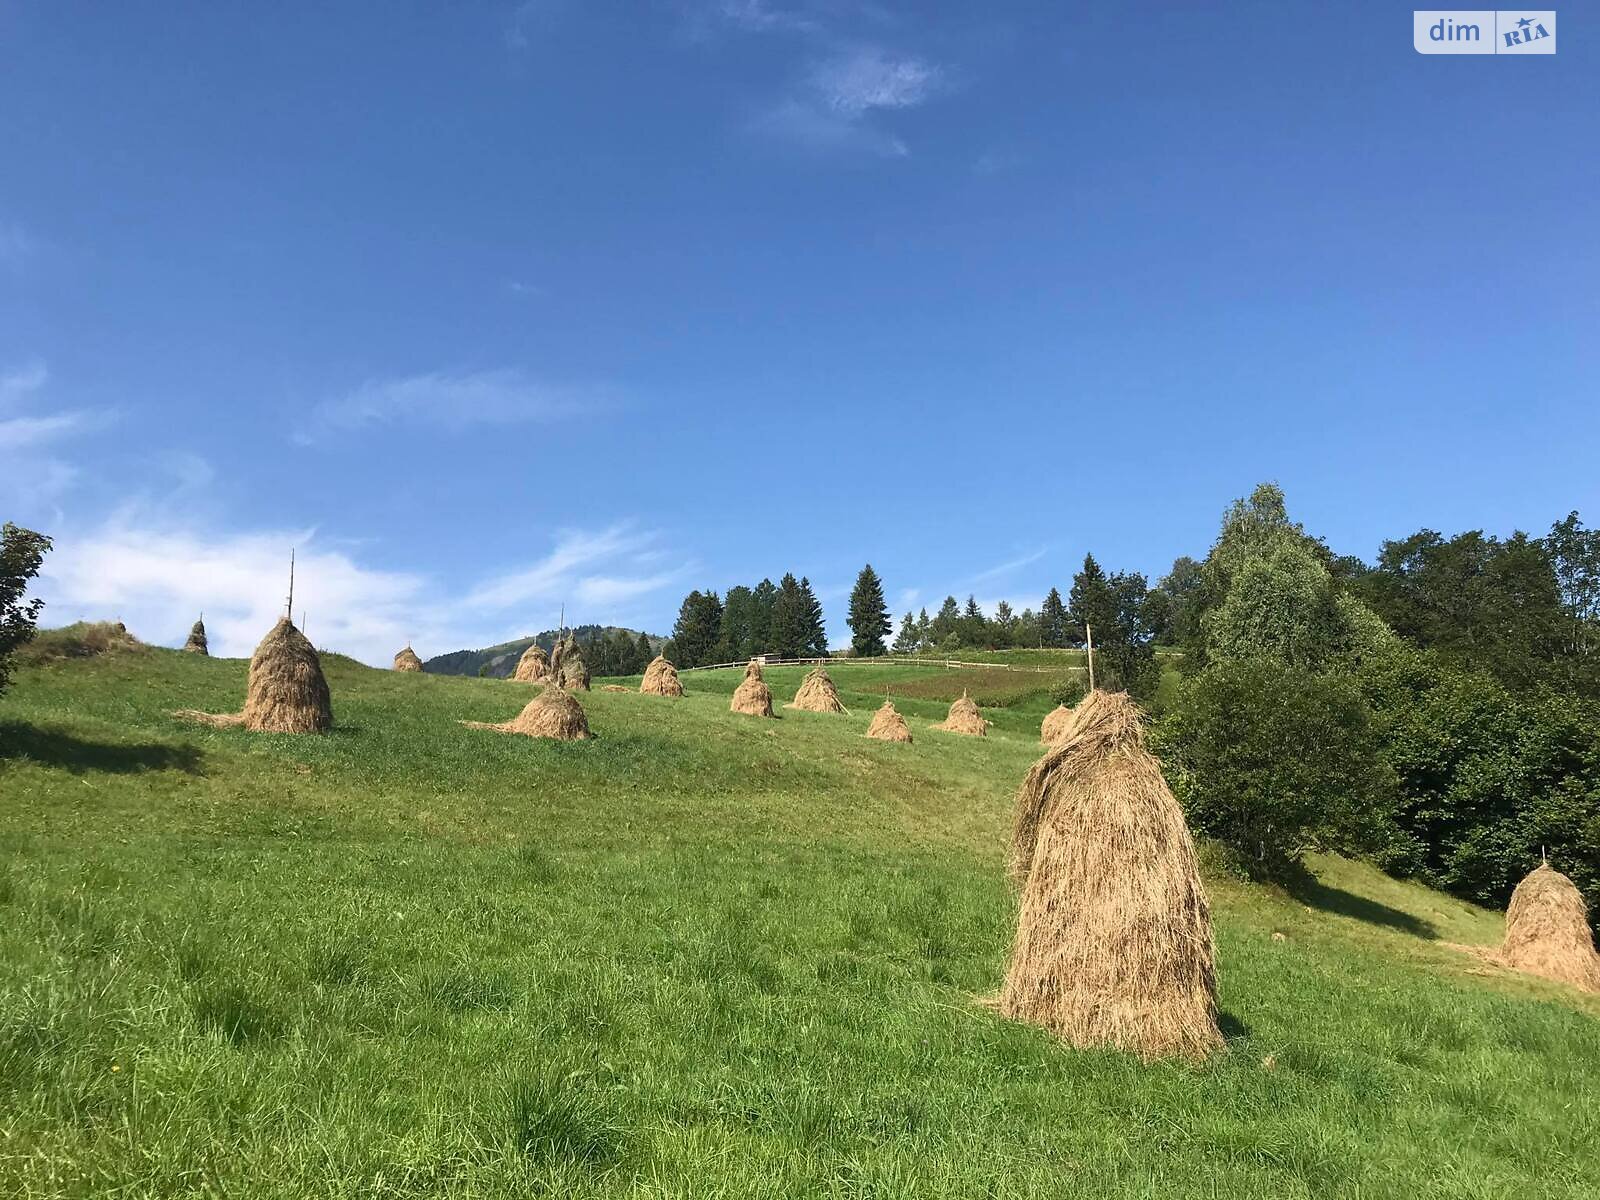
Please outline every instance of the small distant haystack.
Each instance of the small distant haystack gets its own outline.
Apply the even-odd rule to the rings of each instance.
[[[549,660],[544,650],[534,641],[520,657],[512,676],[513,681],[530,683],[543,682],[549,675]]]
[[[730,706],[732,712],[771,718],[773,714],[771,691],[763,681],[761,666],[752,659],[747,666],[743,680],[733,694]]]
[[[1593,992],[1600,991],[1600,967],[1587,917],[1587,906],[1581,893],[1567,876],[1544,864],[1525,877],[1514,890],[1506,915],[1506,934],[1501,948],[1490,957],[1506,966]]]
[[[258,732],[297,733],[325,732],[332,727],[331,697],[317,654],[309,640],[286,618],[281,618],[255,650],[249,666],[246,703],[242,712],[235,714],[208,714],[185,709],[175,715],[219,727],[240,726]]]
[[[1059,744],[1072,729],[1074,710],[1062,703],[1046,715],[1041,724],[1041,743],[1050,746]]]
[[[875,739],[908,744],[913,740],[907,723],[904,718],[895,708],[888,698],[875,713],[865,736]]]
[[[410,672],[421,672],[423,668],[422,662],[408,644],[404,649],[396,654],[393,661],[393,669],[397,671]]]
[[[459,722],[466,727],[557,740],[583,740],[591,737],[585,713],[578,700],[554,684],[547,686],[512,719],[504,723]]]
[[[658,655],[648,664],[639,689],[640,693],[668,697],[680,697],[685,693],[676,669],[664,656]]]
[[[1094,691],[1079,705],[1072,735],[1034,764],[1018,791],[1011,869],[1023,888],[1016,936],[997,1008],[1006,1016],[1043,1027],[1072,1046],[1114,1046],[1150,1059],[1172,1055],[1201,1059],[1223,1044],[1217,1025],[1215,954],[1211,931],[1211,915],[1188,827],[1154,757],[1145,748],[1142,715],[1127,695]]]
[[[194,623],[183,648],[185,652],[193,653],[209,657],[208,640],[202,617]]]
[[[986,736],[988,723],[982,716],[976,703],[972,701],[964,690],[962,696],[951,704],[946,721],[933,728],[961,734],[977,736]]]
[[[826,670],[819,665],[808,672],[789,707],[801,711],[825,713],[847,713],[836,688]]]
[[[602,686],[601,690],[610,693],[631,693],[631,689],[623,685],[611,684],[607,684]]]

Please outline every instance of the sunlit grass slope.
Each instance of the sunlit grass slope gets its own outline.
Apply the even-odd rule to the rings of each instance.
[[[172,708],[237,709],[245,664],[149,650],[24,670],[0,712],[0,1195],[331,1197],[671,1196],[1568,1197],[1595,1193],[1600,1164],[1600,1027],[1595,1006],[1555,986],[1493,974],[1440,943],[1495,940],[1498,917],[1335,859],[1296,897],[1214,879],[1226,1052],[1204,1066],[1145,1066],[1115,1053],[1073,1053],[972,1003],[999,983],[1013,916],[1001,856],[1012,790],[1034,756],[1045,694],[997,710],[986,740],[933,732],[946,703],[895,691],[917,743],[879,744],[860,736],[882,691],[857,667],[835,672],[852,715],[743,719],[725,711],[734,676],[688,673],[682,702],[597,691],[583,697],[597,741],[555,745],[460,728],[458,719],[505,720],[530,693],[507,681],[389,674],[328,658],[338,729],[327,737],[280,737],[186,727],[165,715]],[[768,672],[780,704],[803,672]]]

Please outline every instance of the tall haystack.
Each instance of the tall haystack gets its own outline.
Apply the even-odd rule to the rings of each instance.
[[[459,722],[466,727],[557,740],[583,740],[592,737],[584,710],[576,699],[560,687],[551,684],[547,686],[512,719],[504,723]]]
[[[904,718],[894,707],[891,700],[886,698],[885,702],[875,713],[865,736],[875,739],[910,744],[913,739],[907,723]]]
[[[249,666],[246,703],[242,712],[235,714],[208,714],[185,709],[175,715],[220,727],[242,726],[252,731],[287,733],[326,732],[332,725],[331,698],[318,655],[309,641],[287,617],[281,618],[256,648]]]
[[[765,717],[773,717],[771,690],[763,681],[761,667],[753,658],[748,664],[743,679],[733,694],[730,706],[732,712]]]
[[[1514,890],[1507,912],[1505,940],[1493,958],[1504,965],[1592,992],[1600,991],[1600,957],[1596,953],[1583,896],[1567,876],[1544,863],[1523,879]]]
[[[1041,724],[1041,743],[1049,746],[1058,745],[1072,729],[1074,710],[1062,703],[1046,715]]]
[[[1018,927],[998,1008],[1005,1016],[1041,1026],[1074,1047],[1111,1046],[1135,1052],[1147,1060],[1164,1056],[1203,1057],[1223,1044],[1216,1020],[1214,950],[1210,913],[1190,832],[1155,758],[1145,749],[1142,716],[1128,696],[1095,691],[1080,704],[1073,734],[1035,763],[1018,791],[1012,853],[1013,872],[1022,886]]]
[[[208,641],[202,617],[194,623],[183,648],[185,652],[194,653],[204,656],[209,656]]]
[[[412,672],[421,672],[423,668],[422,662],[409,645],[404,648],[394,656],[393,669],[397,671]]]
[[[548,677],[558,686],[567,690],[590,690],[590,673],[584,661],[575,636],[570,634],[556,643],[551,656]]]
[[[638,690],[643,694],[671,697],[681,697],[684,692],[677,670],[664,656],[658,655],[648,665]]]
[[[802,711],[825,713],[847,713],[836,688],[826,670],[819,665],[807,673],[793,700],[787,707]]]
[[[951,704],[946,720],[933,728],[961,734],[977,736],[986,736],[988,723],[982,716],[976,703],[972,701],[964,689],[962,696]]]
[[[513,681],[532,683],[545,681],[549,674],[549,660],[544,650],[534,641],[520,657],[512,676]]]

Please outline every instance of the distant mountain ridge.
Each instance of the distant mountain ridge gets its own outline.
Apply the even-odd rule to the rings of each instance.
[[[560,632],[547,630],[536,635],[478,650],[461,650],[433,657],[423,663],[424,672],[445,675],[485,675],[504,678],[512,674],[522,654],[536,641],[547,653],[552,650]],[[597,635],[609,638],[620,631],[634,641],[640,637],[640,631],[622,627],[592,625],[569,626],[569,631],[581,645]],[[645,634],[657,653],[668,639],[656,635]]]

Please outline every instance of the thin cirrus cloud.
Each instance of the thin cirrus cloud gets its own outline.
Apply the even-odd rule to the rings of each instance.
[[[943,77],[939,67],[913,56],[894,55],[870,45],[839,53],[813,65],[799,88],[757,116],[752,126],[758,131],[815,152],[856,151],[894,158],[908,157],[910,151],[905,141],[875,118],[881,114],[911,109],[924,103],[939,90]]]
[[[539,381],[517,368],[459,372],[438,371],[390,379],[368,381],[349,392],[316,405],[293,439],[302,444],[312,444],[340,434],[386,426],[428,426],[457,431],[477,426],[552,421],[609,406],[612,398],[603,391],[559,386]]]
[[[79,470],[49,448],[56,443],[100,429],[113,422],[115,414],[107,411],[50,409],[44,399],[51,374],[43,362],[35,361],[0,373],[0,499],[15,518],[23,519],[60,519],[53,507],[81,476]]]

